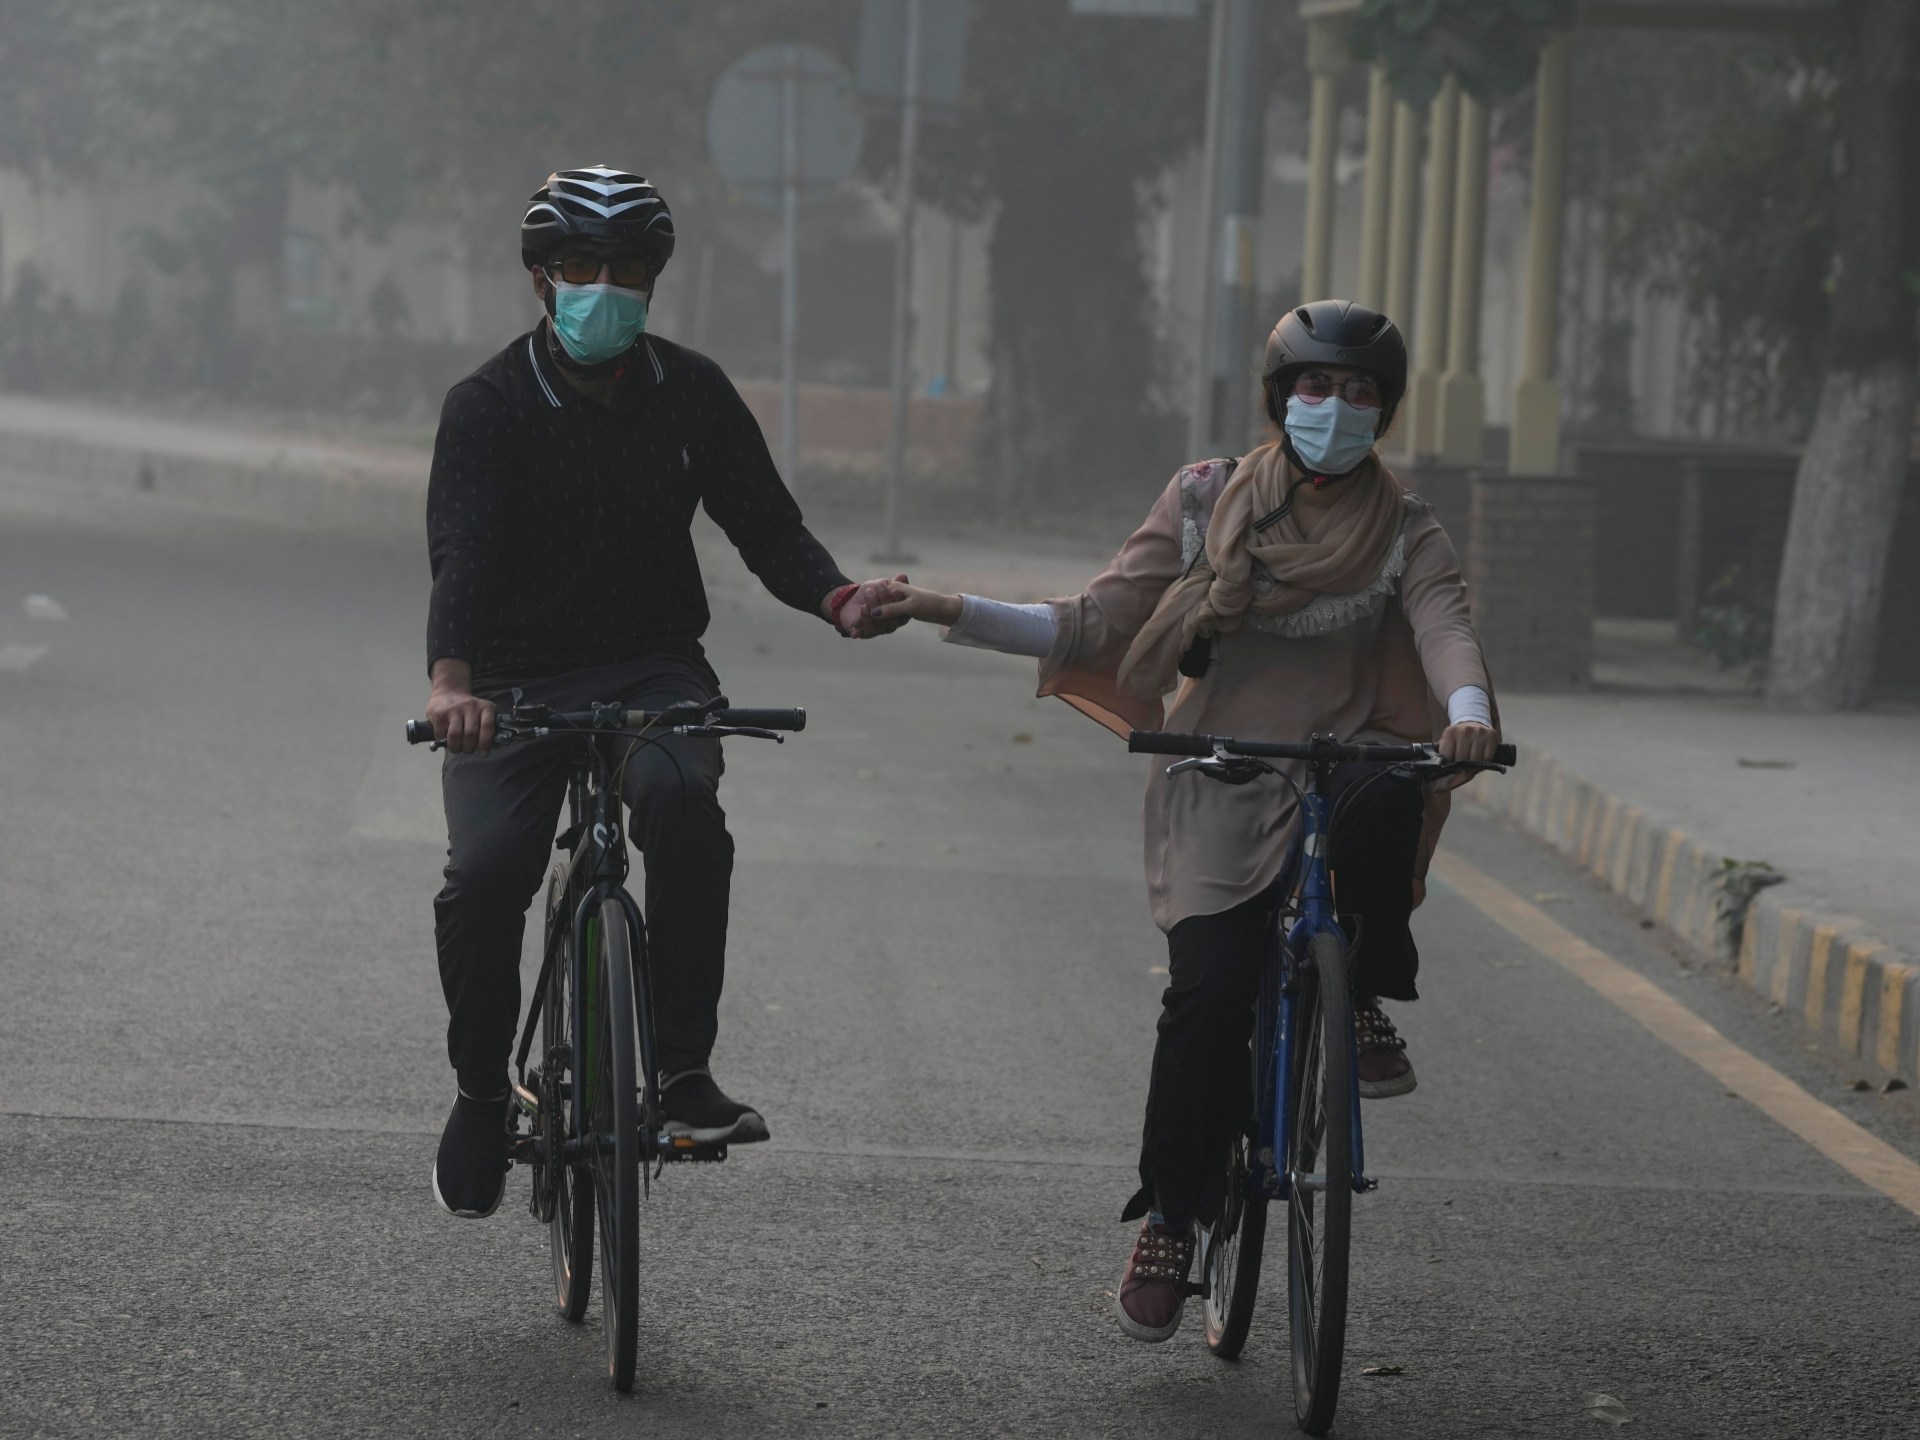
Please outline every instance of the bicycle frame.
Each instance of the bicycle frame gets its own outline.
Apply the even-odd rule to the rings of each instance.
[[[561,883],[562,906],[572,905],[567,921],[573,942],[570,960],[571,1034],[587,1038],[598,1032],[588,1022],[587,1007],[597,1002],[599,988],[594,967],[600,962],[592,926],[605,904],[616,903],[624,913],[632,946],[636,1018],[638,1027],[643,1137],[653,1137],[653,1151],[682,1150],[658,1135],[658,1082],[647,958],[647,930],[639,906],[624,884],[631,868],[622,827],[622,805],[603,756],[590,745],[570,765],[568,787],[569,823],[556,845],[572,844]],[[526,1085],[526,1071],[555,941],[560,932],[558,917],[548,916],[542,970],[516,1058],[518,1077],[514,1090],[528,1114],[538,1115],[538,1097]],[[586,1140],[585,1088],[575,1084],[568,1099],[571,1130],[579,1139],[569,1143],[567,1160],[576,1148],[599,1142]],[[577,1067],[586,1072],[590,1057],[581,1056]]]
[[[1285,1168],[1295,1086],[1296,1004],[1301,972],[1308,966],[1308,943],[1315,935],[1328,934],[1344,947],[1347,941],[1337,922],[1331,877],[1326,856],[1332,809],[1330,798],[1320,789],[1321,765],[1309,762],[1307,784],[1300,788],[1302,833],[1283,875],[1298,869],[1298,915],[1290,929],[1284,927],[1290,911],[1283,906],[1276,914],[1266,964],[1279,968],[1277,1017],[1273,1027],[1273,1082],[1260,1088],[1265,1103],[1256,1118],[1257,1139],[1249,1175],[1250,1187],[1285,1199],[1291,1182]],[[1378,1183],[1365,1175],[1357,1072],[1357,1040],[1351,1033],[1346,1039],[1355,1063],[1348,1068],[1352,1079],[1352,1185],[1357,1193],[1375,1189]]]

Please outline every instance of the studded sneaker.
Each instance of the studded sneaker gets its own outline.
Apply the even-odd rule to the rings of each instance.
[[[1416,1077],[1406,1053],[1406,1043],[1375,998],[1355,998],[1355,1020],[1357,1043],[1358,1090],[1361,1097],[1368,1099],[1386,1098],[1407,1093],[1416,1088]]]
[[[1119,1325],[1130,1337],[1150,1344],[1166,1341],[1178,1330],[1187,1293],[1186,1285],[1195,1252],[1196,1232],[1192,1224],[1176,1228],[1155,1224],[1150,1217],[1143,1225],[1120,1279],[1116,1297],[1116,1312]]]

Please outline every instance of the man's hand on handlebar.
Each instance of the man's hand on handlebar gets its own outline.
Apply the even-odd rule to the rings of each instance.
[[[472,670],[468,661],[449,658],[435,660],[431,673],[432,690],[425,713],[437,739],[443,742],[448,750],[457,753],[488,753],[493,745],[496,727],[495,705],[471,694]]]

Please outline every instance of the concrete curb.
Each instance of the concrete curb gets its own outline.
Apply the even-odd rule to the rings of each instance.
[[[1795,902],[1793,886],[1753,859],[1721,854],[1579,776],[1521,738],[1521,761],[1509,783],[1475,785],[1462,794],[1564,854],[1706,958],[1734,966],[1740,979],[1764,997],[1796,1011],[1823,1036],[1909,1084],[1920,1084],[1920,962],[1861,930],[1856,920]]]
[[[423,530],[428,460],[361,458],[345,451],[321,464],[260,444],[261,458],[209,455],[160,444],[133,444],[33,429],[0,427],[0,467],[28,474],[54,477],[93,493],[150,498],[297,528],[374,540],[417,539]]]

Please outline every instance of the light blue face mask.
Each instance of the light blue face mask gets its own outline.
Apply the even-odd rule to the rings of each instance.
[[[1300,460],[1311,472],[1332,476],[1345,475],[1363,461],[1374,446],[1380,410],[1358,410],[1336,395],[1313,404],[1296,395],[1288,398],[1285,429]]]
[[[570,285],[563,282],[553,282],[553,327],[568,355],[583,365],[595,365],[614,359],[631,347],[645,330],[648,307],[647,293],[604,284]]]

